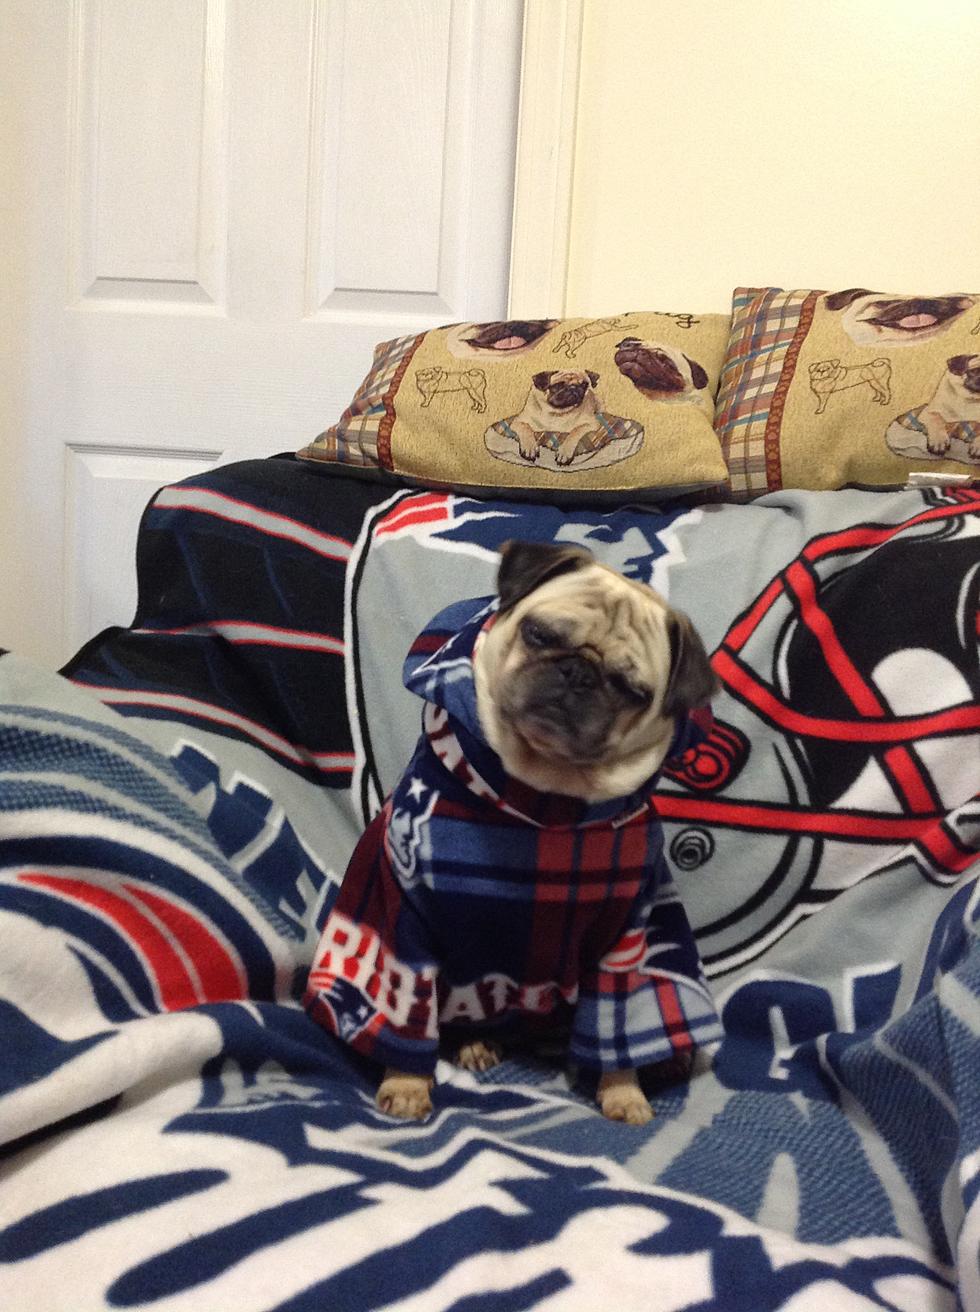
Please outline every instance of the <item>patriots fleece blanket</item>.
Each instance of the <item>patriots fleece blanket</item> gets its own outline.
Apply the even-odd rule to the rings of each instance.
[[[0,1306],[52,1309],[503,1309],[980,1309],[980,949],[977,944],[980,831],[980,497],[963,490],[773,494],[750,505],[574,511],[369,485],[277,459],[228,467],[161,491],[146,511],[139,538],[140,609],[132,625],[98,636],[60,676],[8,654],[0,667]],[[355,841],[404,771],[418,735],[418,703],[398,677],[410,640],[443,605],[492,592],[498,546],[508,538],[584,543],[602,560],[652,584],[695,619],[723,685],[711,735],[661,779],[656,798],[668,867],[686,909],[722,1023],[722,1036],[700,1051],[690,1080],[661,1090],[650,1126],[612,1125],[568,1082],[561,1057],[515,1056],[480,1076],[439,1063],[437,1109],[425,1124],[394,1124],[374,1107],[375,1069],[309,1018],[300,999]]]
[[[665,862],[661,827],[652,803],[656,774],[627,796],[596,803],[537,791],[508,775],[486,738],[478,715],[473,662],[478,643],[497,617],[494,597],[461,601],[439,613],[413,642],[404,667],[404,685],[424,699],[422,735],[407,770],[356,848],[317,949],[305,999],[313,1017],[364,1055],[399,1071],[433,1075],[441,1040],[479,1030],[500,1037],[565,1032],[572,1063],[586,1071],[637,1069],[689,1055],[691,1049],[722,1034],[689,925]],[[693,716],[682,716],[674,733],[671,755],[682,755],[703,737]]]

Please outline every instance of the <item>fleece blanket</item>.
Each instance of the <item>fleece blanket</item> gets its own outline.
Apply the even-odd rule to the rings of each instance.
[[[0,1305],[62,1309],[577,1309],[980,1309],[980,949],[976,944],[980,792],[980,498],[964,491],[776,493],[750,505],[577,511],[379,487],[276,460],[233,466],[160,492],[143,517],[138,555],[141,606],[133,624],[95,639],[60,676],[8,654],[0,669]],[[612,1125],[567,1081],[561,1057],[515,1055],[482,1076],[439,1064],[435,1114],[424,1124],[392,1124],[373,1105],[377,1070],[316,1026],[299,1004],[313,952],[355,840],[401,772],[419,732],[418,705],[398,676],[410,640],[445,604],[490,592],[499,543],[518,538],[584,543],[605,561],[651,583],[695,618],[723,684],[712,736],[662,780],[656,796],[670,869],[694,930],[724,1032],[685,1082],[660,1089],[649,1127]]]

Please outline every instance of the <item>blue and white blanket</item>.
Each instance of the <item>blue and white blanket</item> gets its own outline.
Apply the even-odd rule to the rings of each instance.
[[[980,836],[980,499],[963,491],[779,493],[747,506],[581,511],[382,488],[276,459],[233,466],[162,491],[145,514],[139,545],[140,609],[132,626],[99,636],[58,676],[8,654],[0,668],[0,1307],[51,1309],[376,1309],[517,1312],[524,1309],[980,1309],[980,953],[976,941]],[[437,1111],[426,1124],[393,1124],[373,1106],[376,1071],[321,1031],[299,1005],[313,950],[357,835],[402,770],[418,734],[418,706],[398,677],[409,641],[444,604],[491,591],[497,548],[507,537],[585,543],[603,560],[653,584],[694,617],[724,684],[709,745],[664,781],[657,799],[671,868],[694,927],[726,1036],[700,1057],[691,1082],[663,1090],[650,1127],[611,1125],[569,1085],[559,1058],[513,1058],[480,1077],[440,1064]]]

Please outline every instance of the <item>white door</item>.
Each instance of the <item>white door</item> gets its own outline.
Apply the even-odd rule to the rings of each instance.
[[[503,316],[506,305],[523,0],[0,0],[0,645],[55,666],[108,623],[129,624],[135,605],[135,536],[141,509],[157,486],[225,462],[296,449],[335,420],[368,367],[374,342],[433,324]]]

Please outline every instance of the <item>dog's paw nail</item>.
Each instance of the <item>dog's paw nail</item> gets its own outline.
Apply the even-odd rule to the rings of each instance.
[[[502,1059],[502,1050],[494,1043],[485,1043],[480,1040],[461,1046],[457,1056],[457,1064],[465,1070],[485,1072],[499,1064]]]
[[[600,1104],[603,1115],[608,1119],[632,1125],[645,1125],[652,1119],[655,1113],[646,1098],[639,1094],[629,1097],[607,1096]]]
[[[432,1112],[432,1104],[427,1085],[404,1077],[396,1077],[391,1080],[387,1080],[380,1086],[376,1098],[376,1106],[386,1114],[398,1119],[423,1119]]]

